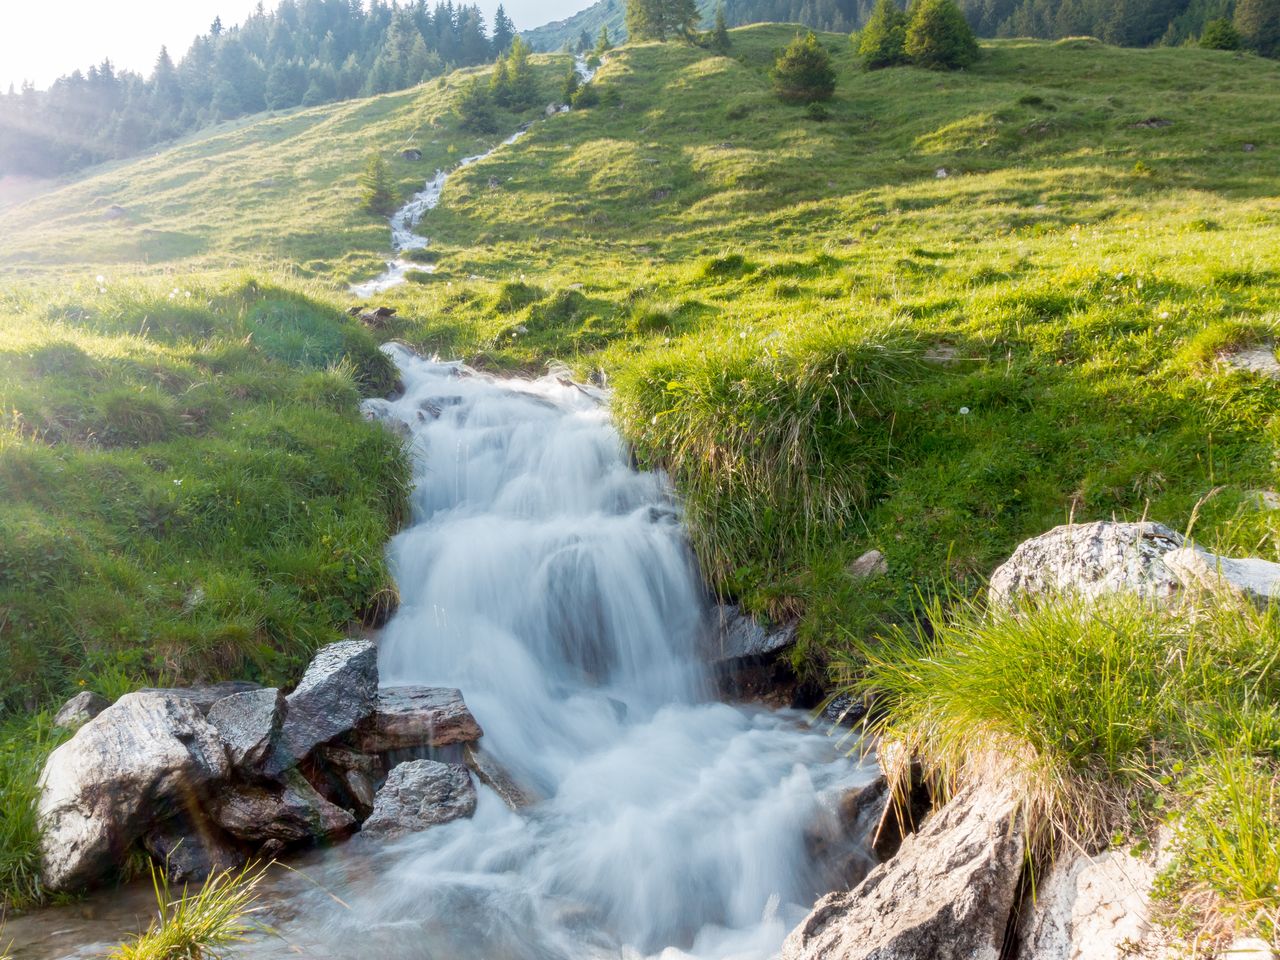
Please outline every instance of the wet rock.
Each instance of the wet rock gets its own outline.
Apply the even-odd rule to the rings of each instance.
[[[276,775],[305,758],[318,746],[348,733],[374,713],[377,703],[377,666],[375,645],[370,641],[350,640],[334,643],[322,648],[311,662],[296,689],[287,697],[287,713],[281,731],[282,749],[275,751],[265,771],[270,775]]]
[[[843,790],[822,792],[818,797],[819,807],[818,815],[805,831],[805,841],[811,863],[825,867],[827,889],[848,889],[862,881],[877,862],[872,853],[871,841],[889,801],[889,791],[884,777],[877,777],[871,783]]]
[[[386,782],[376,795],[373,811],[363,826],[362,834],[388,839],[473,815],[476,804],[476,793],[466,767],[458,764],[447,764],[429,760],[416,760],[399,764],[391,770]]]
[[[997,604],[1008,604],[1019,596],[1064,593],[1090,600],[1122,591],[1160,602],[1174,601],[1187,590],[1226,590],[1261,604],[1280,596],[1280,564],[1254,558],[1237,559],[1222,557],[1195,546],[1186,546],[1181,535],[1160,524],[1151,522],[1131,523],[1100,522],[1076,525],[1064,525],[1020,545],[1009,560],[994,572],[990,585],[990,600]]]
[[[343,836],[355,829],[356,821],[351,813],[329,802],[296,773],[285,786],[246,786],[227,789],[214,804],[214,820],[228,833],[239,840],[254,844],[276,841],[285,845],[303,844]]]
[[[535,802],[532,793],[518,784],[495,758],[477,744],[469,743],[464,748],[464,760],[467,767],[474,773],[481,783],[493,789],[510,809],[518,810]]]
[[[852,580],[865,580],[887,575],[888,571],[888,563],[882,552],[875,548],[866,552],[856,559],[848,568],[848,574]]]
[[[151,856],[165,867],[168,880],[180,882],[201,881],[214,874],[242,866],[246,859],[244,853],[215,824],[203,817],[182,816],[154,826],[143,838],[143,846]]]
[[[259,684],[243,680],[233,680],[216,683],[176,688],[143,688],[141,692],[156,692],[187,700],[195,706],[202,715],[207,715],[212,706],[221,699],[240,693],[261,689]]]
[[[1164,557],[1184,544],[1181,536],[1167,527],[1153,522],[1121,523],[1105,522],[1063,525],[1021,544],[1007,561],[992,574],[988,596],[994,604],[1008,604],[1021,595],[1071,593],[1088,600],[1123,591],[1158,600],[1173,599],[1183,587],[1180,578],[1164,564]]]
[[[707,650],[707,657],[715,665],[773,654],[792,644],[795,640],[796,626],[794,622],[775,628],[767,628],[735,605],[719,604],[713,610],[713,630]]]
[[[72,739],[53,751],[39,779],[38,817],[41,827],[42,880],[53,891],[77,890],[99,879],[122,861],[126,851],[152,826],[198,804],[214,785],[225,780],[230,771],[225,749],[217,733],[189,700],[165,692],[137,692],[126,695],[85,724]]]
[[[265,688],[231,695],[218,701],[209,709],[208,720],[217,730],[226,746],[230,764],[243,776],[251,778],[261,771],[280,742],[282,724],[287,713],[287,703],[282,693],[276,688]]]
[[[353,739],[354,748],[365,753],[385,753],[393,750],[435,748],[477,740],[484,734],[457,689],[414,686],[386,686],[378,690],[375,710],[360,724]]]
[[[61,728],[75,730],[95,717],[111,705],[106,698],[87,690],[77,694],[64,703],[55,716],[54,725]]]
[[[999,960],[1021,870],[1025,837],[1021,818],[1011,794],[989,788],[968,788],[925,822],[922,831],[905,839],[895,858],[875,868],[854,890],[823,896],[808,917],[787,937],[781,956],[788,960]]]
[[[821,711],[820,720],[836,726],[842,726],[851,728],[857,725],[867,713],[867,704],[862,700],[855,700],[847,694],[839,694],[832,698]]]

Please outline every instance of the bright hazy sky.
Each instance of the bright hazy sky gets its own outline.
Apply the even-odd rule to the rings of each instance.
[[[115,65],[148,74],[162,45],[167,45],[175,60],[186,50],[194,36],[205,31],[217,15],[228,25],[239,22],[256,6],[256,0],[19,0],[0,0],[0,92],[29,78],[42,89],[58,76],[79,68],[83,70],[109,56]],[[592,0],[505,0],[504,8],[521,30],[567,16],[591,4]],[[490,26],[499,0],[478,0]],[[276,5],[276,0],[264,0],[268,10]]]

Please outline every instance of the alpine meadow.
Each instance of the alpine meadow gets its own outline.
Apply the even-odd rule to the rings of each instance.
[[[503,12],[491,36],[477,7],[288,0],[198,40],[186,58],[106,107],[80,153],[64,85],[1,99],[0,208],[0,918],[0,957],[143,957],[772,958],[1274,958],[1280,946],[1280,53],[1280,8],[1264,1],[1097,4],[858,3],[773,11],[749,1],[611,0],[521,36]],[[175,93],[201,60],[251,63],[275,96]],[[120,124],[137,115],[155,122],[128,140]]]

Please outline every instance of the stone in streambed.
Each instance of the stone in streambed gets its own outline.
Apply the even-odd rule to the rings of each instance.
[[[279,775],[310,755],[315,748],[350,732],[361,722],[373,714],[377,704],[378,677],[375,645],[370,641],[348,640],[324,646],[315,656],[297,687],[287,698],[287,711],[281,730],[281,749],[274,752],[266,770],[267,775]]]
[[[206,817],[181,815],[152,827],[142,838],[143,845],[149,854],[164,867],[169,880],[179,882],[202,881],[212,875],[242,866],[246,860],[245,855],[228,836]]]
[[[125,696],[81,727],[74,737],[51,753],[40,776],[37,812],[41,829],[42,882],[52,891],[76,890],[97,881],[122,862],[128,850],[152,825],[198,805],[216,784],[226,781],[231,768],[217,731],[188,699],[160,692],[137,692]]]
[[[276,842],[287,846],[344,836],[355,828],[356,822],[351,813],[331,803],[323,797],[296,772],[285,786],[242,786],[226,789],[214,805],[214,818],[220,827],[238,840],[253,844]]]
[[[384,839],[390,839],[472,815],[476,805],[476,793],[467,768],[458,764],[447,764],[429,760],[416,760],[399,764],[391,770],[386,782],[376,795],[373,811],[363,826],[361,834]]]
[[[436,748],[478,740],[484,734],[458,689],[415,686],[387,686],[378,689],[375,707],[358,727],[353,738],[353,746],[360,752],[372,754],[398,750]]]
[[[484,785],[495,791],[509,808],[515,811],[534,803],[533,793],[521,786],[495,758],[476,743],[469,743],[464,746],[463,754],[466,765]]]
[[[265,765],[280,742],[282,725],[287,712],[287,702],[279,690],[274,688],[265,688],[228,696],[216,702],[208,711],[208,720],[217,730],[226,745],[230,764],[242,776],[253,778]]]

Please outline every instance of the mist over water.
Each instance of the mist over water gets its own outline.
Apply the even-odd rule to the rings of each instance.
[[[406,389],[400,400],[367,402],[369,415],[409,424],[415,466],[414,523],[390,544],[403,604],[380,638],[382,680],[459,686],[486,733],[481,745],[542,800],[516,814],[483,787],[476,815],[383,846],[358,839],[326,854],[274,919],[281,935],[250,950],[255,955],[283,955],[283,942],[318,957],[574,960],[585,957],[770,957],[816,895],[839,882],[808,847],[811,835],[835,835],[833,801],[845,788],[871,779],[800,715],[716,704],[698,651],[708,625],[702,588],[667,485],[661,476],[632,470],[598,393],[553,375],[533,382],[495,380],[453,364],[427,361],[392,346]]]

